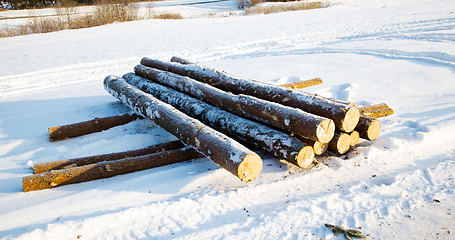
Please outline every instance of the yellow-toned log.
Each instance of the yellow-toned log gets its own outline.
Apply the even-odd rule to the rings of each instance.
[[[280,86],[285,87],[291,88],[294,89],[300,89],[312,86],[318,85],[323,83],[322,79],[320,78],[315,78],[313,79],[305,80],[297,82],[289,83],[280,85]]]

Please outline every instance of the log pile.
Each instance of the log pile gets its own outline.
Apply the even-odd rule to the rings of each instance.
[[[109,76],[104,79],[104,86],[107,91],[135,113],[99,118],[85,122],[49,128],[49,140],[56,141],[97,132],[141,118],[150,119],[170,133],[177,137],[178,141],[160,144],[137,150],[34,164],[34,175],[23,177],[24,191],[31,191],[118,175],[202,157],[210,159],[244,182],[252,181],[259,176],[263,167],[261,158],[254,150],[262,150],[304,169],[311,166],[316,155],[322,155],[326,150],[338,154],[344,154],[362,139],[371,141],[376,139],[380,132],[380,122],[376,118],[393,114],[393,110],[385,104],[380,104],[358,108],[355,104],[334,99],[326,98],[295,89],[321,84],[322,80],[318,78],[297,83],[278,86],[231,76],[223,72],[203,67],[181,58],[173,57],[170,63],[145,57],[134,69],[134,73],[127,73],[121,77]]]

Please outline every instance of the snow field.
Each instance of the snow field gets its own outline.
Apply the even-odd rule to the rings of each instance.
[[[328,223],[359,229],[371,239],[452,239],[455,229],[454,221],[455,125],[455,60],[454,31],[455,19],[448,0],[428,1],[370,1],[342,0],[325,9],[243,17],[186,19],[176,21],[152,20],[114,24],[95,28],[0,39],[0,239],[60,239],[65,238],[100,239],[345,239],[335,235],[323,224]],[[381,119],[382,131],[378,140],[371,142],[364,141],[345,156],[337,157],[328,155],[317,158],[320,164],[310,170],[303,170],[280,161],[263,152],[258,152],[264,160],[264,171],[254,182],[244,184],[207,159],[200,159],[111,178],[28,193],[22,192],[21,178],[32,173],[29,167],[32,163],[136,149],[176,138],[149,121],[140,120],[99,133],[52,143],[48,142],[47,127],[65,124],[122,113],[128,110],[103,89],[102,80],[108,75],[121,75],[131,71],[143,56],[169,60],[173,54],[236,75],[279,84],[301,79],[320,77],[325,83],[305,90],[362,105],[385,102],[394,109],[395,115]]]

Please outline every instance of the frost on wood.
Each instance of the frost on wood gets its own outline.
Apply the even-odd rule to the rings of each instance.
[[[212,160],[238,177],[245,182],[252,181],[259,175],[262,170],[262,160],[258,155],[234,140],[221,133],[216,131],[197,120],[188,116],[171,106],[157,99],[151,95],[143,92],[121,79],[114,76],[107,76],[104,81],[104,85],[106,90],[121,101],[135,112],[151,119],[157,124],[178,138],[184,143],[191,146],[208,158]]]
[[[170,104],[189,115],[222,132],[237,139],[246,145],[264,150],[271,153],[278,158],[287,160],[303,168],[309,167],[314,159],[314,153],[312,147],[292,137],[288,134],[250,120],[238,116],[210,105],[200,100],[194,98],[165,86],[150,81],[133,73],[128,73],[122,77],[129,83],[165,102]]]
[[[217,107],[244,117],[250,118],[296,134],[312,140],[327,143],[332,139],[335,130],[335,126],[332,120],[327,118],[305,112],[299,109],[264,100],[251,96],[241,94],[237,95],[223,91],[219,89],[184,76],[144,66],[145,65],[136,65],[135,70],[136,74],[190,95]]]
[[[253,80],[240,78],[231,76],[226,73],[192,64],[187,65],[170,62],[163,62],[158,60],[147,58],[142,58],[141,64],[158,69],[172,72],[181,75],[186,76],[211,85],[220,89],[238,94],[245,94],[254,96],[258,98],[278,103],[300,109],[304,111],[328,118],[333,120],[338,128],[343,131],[348,132],[353,131],[358,122],[360,116],[359,111],[355,106],[338,102],[312,94],[287,88],[259,82]]]

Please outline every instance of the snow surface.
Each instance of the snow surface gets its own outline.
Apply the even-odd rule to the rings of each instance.
[[[329,8],[279,14],[174,20],[149,20],[114,24],[88,29],[73,30],[0,39],[0,239],[193,239],[344,239],[323,225],[329,223],[359,229],[371,239],[454,239],[455,229],[455,18],[453,0],[334,0]],[[280,161],[263,152],[264,168],[259,178],[250,183],[243,183],[209,160],[201,159],[100,180],[27,193],[22,192],[21,178],[33,173],[30,168],[33,163],[134,149],[176,139],[150,121],[140,120],[99,133],[52,143],[48,141],[47,128],[121,113],[129,111],[105,91],[102,82],[107,75],[121,75],[131,71],[143,56],[168,60],[174,55],[239,76],[270,83],[282,83],[296,79],[322,78],[325,84],[309,88],[311,92],[362,105],[385,102],[394,109],[395,115],[381,119],[382,133],[376,141],[362,143],[344,157],[324,156],[317,158],[322,164],[305,171]]]

